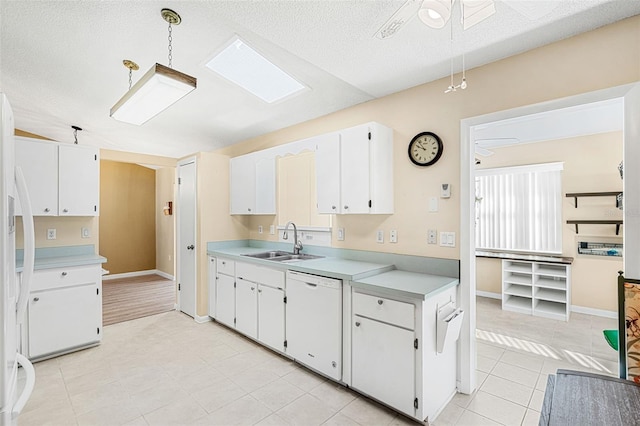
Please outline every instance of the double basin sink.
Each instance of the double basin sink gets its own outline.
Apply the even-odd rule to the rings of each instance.
[[[311,255],[309,254],[294,254],[289,252],[281,251],[268,251],[264,252],[250,254],[244,254],[243,256],[283,263],[288,263],[300,261],[321,258],[324,256]]]

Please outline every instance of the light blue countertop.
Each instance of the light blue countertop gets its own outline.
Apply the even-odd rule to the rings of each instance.
[[[459,279],[455,278],[397,270],[393,270],[351,282],[354,287],[381,291],[385,293],[398,294],[409,297],[426,299],[447,289],[459,284]]]
[[[94,245],[83,245],[81,246],[69,246],[45,248],[36,248],[35,255],[34,269],[37,270],[99,264],[107,263],[107,259],[95,253],[95,249]],[[17,272],[21,272],[23,265],[23,258],[24,254],[23,250],[16,250],[16,268]]]
[[[376,290],[391,295],[397,295],[414,298],[424,299],[446,289],[459,284],[459,278],[421,272],[412,272],[396,269],[396,264],[354,260],[330,256],[291,263],[281,263],[242,255],[282,249],[276,244],[268,248],[262,245],[258,247],[246,245],[240,242],[230,242],[226,244],[210,243],[207,253],[212,256],[221,256],[230,258],[234,260],[284,270],[289,270],[334,278],[351,281],[354,287]],[[391,260],[399,255],[390,256]],[[380,259],[379,255],[376,260]]]

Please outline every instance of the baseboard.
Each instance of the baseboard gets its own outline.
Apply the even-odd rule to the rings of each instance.
[[[194,318],[195,322],[198,323],[205,323],[211,321],[211,319],[208,315],[206,316],[200,316],[196,315]]]
[[[611,311],[592,308],[584,307],[573,305],[571,305],[571,312],[573,312],[608,318],[617,319],[619,314],[615,311]]]
[[[495,299],[501,300],[502,299],[502,295],[499,293],[488,292],[476,290],[476,296],[478,296]]]
[[[174,310],[176,310],[177,312],[178,308],[178,304],[176,304],[178,303],[174,304]]]
[[[154,270],[150,270],[130,272],[126,273],[114,274],[103,275],[102,278],[103,281],[122,278],[127,278],[147,275],[154,274],[158,275],[170,280],[174,280],[174,277],[162,271],[155,269]]]

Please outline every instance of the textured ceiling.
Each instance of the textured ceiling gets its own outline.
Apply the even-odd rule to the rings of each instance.
[[[243,1],[20,1],[0,0],[0,90],[9,95],[18,128],[62,141],[73,141],[71,124],[83,127],[79,141],[104,148],[181,158],[198,151],[209,151],[449,75],[451,52],[449,29],[437,30],[426,27],[418,18],[412,19],[393,37],[383,40],[373,37],[376,31],[405,1],[355,1],[297,0]],[[454,7],[454,56],[465,52],[468,69],[578,34],[640,13],[640,0],[563,0],[541,1],[496,1],[496,14],[463,33],[459,24],[460,8]],[[121,60],[132,59],[142,68],[133,77],[134,82],[156,62],[167,65],[167,25],[160,16],[161,7],[174,8],[184,21],[173,29],[173,67],[198,78],[198,89],[140,127],[110,119],[109,110],[128,88],[128,75]],[[266,104],[206,69],[203,65],[236,34],[312,89],[303,94],[273,105]]]

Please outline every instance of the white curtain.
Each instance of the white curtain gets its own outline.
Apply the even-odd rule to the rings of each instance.
[[[476,170],[476,197],[477,214],[476,237],[476,249],[486,249],[552,253],[562,253],[562,201],[561,174],[564,163],[547,163],[542,164],[492,169]]]

